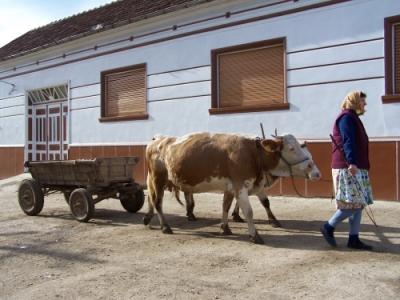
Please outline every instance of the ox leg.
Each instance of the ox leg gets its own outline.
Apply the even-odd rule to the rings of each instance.
[[[260,237],[256,228],[255,227],[253,219],[253,213],[252,208],[249,201],[247,189],[243,188],[243,189],[239,191],[238,195],[236,195],[236,199],[239,203],[240,208],[242,211],[247,221],[248,225],[250,238],[252,243],[259,244],[264,244],[264,242],[261,237]]]
[[[152,216],[151,213],[155,214],[154,213],[154,208],[156,209],[157,213],[160,223],[162,232],[166,234],[172,234],[173,232],[167,222],[164,216],[162,207],[163,201],[165,181],[161,178],[151,180],[149,175],[148,179],[149,199],[152,205],[152,209],[149,208],[149,213],[145,215],[144,219],[144,223],[149,222]]]
[[[267,195],[266,194],[263,189],[263,191],[257,195],[261,203],[264,207],[267,213],[268,219],[268,223],[272,225],[272,227],[276,228],[278,227],[282,227],[280,223],[276,218],[270,209],[270,202]]]
[[[143,218],[143,222],[146,227],[150,222],[154,215],[154,208],[153,204],[155,197],[154,187],[153,186],[150,178],[151,176],[149,173],[148,176],[147,184],[148,190],[148,210],[144,217]]]
[[[143,222],[146,227],[150,222],[154,215],[154,208],[152,204],[154,202],[150,199],[154,199],[155,198],[155,194],[151,195],[149,191],[148,198],[148,210],[144,217],[143,218]]]
[[[162,206],[163,202],[163,198],[164,190],[162,189],[158,194],[156,191],[156,197],[154,202],[154,206],[157,212],[158,217],[160,222],[162,232],[165,234],[172,234],[173,232],[172,230],[168,224],[164,216]]]
[[[234,209],[232,213],[234,223],[235,222],[245,222],[245,220],[240,217],[239,212],[239,205],[237,201],[236,200],[236,204]]]
[[[193,212],[194,210],[195,205],[194,198],[192,193],[189,193],[185,192],[184,195],[186,201],[187,215],[189,221],[195,221],[197,220]]]
[[[232,233],[229,227],[228,222],[228,213],[232,203],[234,197],[233,194],[229,193],[230,192],[225,192],[224,194],[223,203],[222,222],[221,226],[220,227],[220,235],[224,236],[227,235],[232,235]]]

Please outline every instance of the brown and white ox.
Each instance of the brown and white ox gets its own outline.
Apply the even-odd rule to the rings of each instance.
[[[154,214],[154,207],[157,211],[162,231],[168,234],[173,233],[164,216],[162,206],[164,192],[165,188],[172,185],[178,188],[185,193],[202,193],[217,190],[224,190],[221,235],[227,235],[232,234],[228,225],[228,214],[233,198],[237,200],[238,204],[248,223],[250,238],[253,243],[264,244],[254,225],[252,208],[249,202],[249,195],[256,195],[261,199],[267,198],[264,187],[273,176],[283,177],[290,176],[313,179],[319,179],[321,174],[314,164],[311,155],[306,148],[301,146],[292,134],[285,134],[278,138],[259,140],[255,135],[223,134],[208,132],[188,134],[180,137],[155,136],[146,149],[146,162],[148,169],[147,183],[149,199],[149,210],[143,220],[145,225],[149,224]]]

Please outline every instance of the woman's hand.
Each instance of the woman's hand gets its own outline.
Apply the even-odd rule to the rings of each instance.
[[[350,164],[348,168],[349,173],[353,176],[355,176],[358,170],[357,166],[352,164]]]

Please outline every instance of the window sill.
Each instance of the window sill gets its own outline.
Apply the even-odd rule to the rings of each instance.
[[[232,107],[214,108],[210,108],[209,110],[209,115],[224,114],[242,113],[255,112],[267,111],[280,110],[289,110],[290,108],[290,104],[288,103],[280,103],[278,104],[267,104],[263,105],[241,106]]]
[[[147,115],[149,114],[142,114],[140,115],[125,116],[117,117],[103,117],[99,118],[99,122],[116,122],[120,121],[139,120],[147,120],[149,116]]]
[[[400,102],[400,94],[396,94],[392,95],[383,95],[382,98],[382,103],[384,104],[395,103]]]

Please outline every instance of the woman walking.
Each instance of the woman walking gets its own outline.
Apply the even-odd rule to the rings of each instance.
[[[360,241],[359,236],[359,229],[362,215],[362,211],[365,206],[373,203],[373,197],[368,172],[370,168],[368,153],[368,148],[369,140],[362,122],[358,116],[365,114],[366,98],[366,94],[360,91],[356,91],[348,94],[341,104],[341,112],[336,119],[333,127],[332,156],[332,164],[331,164],[334,187],[336,198],[336,212],[328,222],[320,228],[322,234],[326,241],[333,247],[337,246],[334,236],[334,231],[341,222],[348,218],[349,226],[349,236],[347,247],[351,248],[367,250],[372,250],[373,247]]]

